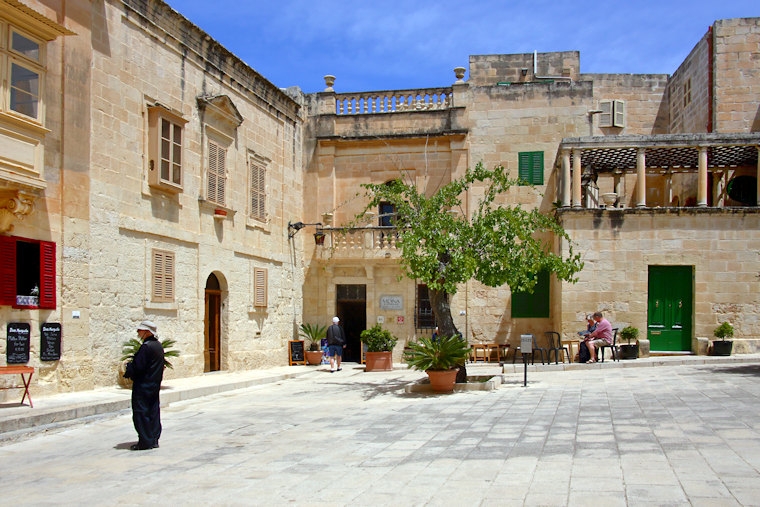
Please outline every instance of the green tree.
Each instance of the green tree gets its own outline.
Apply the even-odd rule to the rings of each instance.
[[[520,181],[511,178],[502,165],[488,171],[480,162],[474,169],[469,169],[461,178],[452,181],[428,195],[414,184],[398,179],[385,184],[363,184],[371,200],[360,214],[373,210],[383,202],[390,203],[395,209],[393,223],[398,229],[397,245],[401,252],[401,264],[407,277],[421,281],[428,286],[431,304],[441,336],[452,336],[458,332],[454,324],[448,297],[455,294],[459,285],[473,279],[493,288],[506,284],[514,291],[533,293],[539,271],[555,273],[558,279],[575,283],[577,273],[584,267],[579,254],[574,254],[569,237],[554,214],[542,214],[537,208],[528,210],[519,205],[506,207],[499,204],[497,199]],[[474,184],[483,191],[469,218],[462,208],[463,198]],[[557,238],[570,244],[568,256],[564,258],[552,252],[552,242]],[[466,376],[465,368],[460,368],[460,376]]]

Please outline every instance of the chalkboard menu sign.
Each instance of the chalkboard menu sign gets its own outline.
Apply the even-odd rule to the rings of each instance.
[[[304,341],[300,340],[290,340],[289,343],[289,365],[300,364],[305,364]]]
[[[44,323],[41,327],[40,350],[40,359],[43,361],[52,361],[59,360],[61,355],[61,346],[62,328],[60,323]]]
[[[24,323],[7,323],[7,329],[6,364],[24,364],[29,362],[30,356],[30,342],[31,328],[30,324]]]

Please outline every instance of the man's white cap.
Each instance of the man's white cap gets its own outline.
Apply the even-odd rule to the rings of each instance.
[[[335,317],[333,317],[332,322],[335,324],[337,324],[340,320],[337,316]]]

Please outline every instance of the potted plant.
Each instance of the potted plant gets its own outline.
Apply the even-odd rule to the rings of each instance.
[[[639,333],[639,329],[629,325],[624,328],[619,332],[622,339],[626,340],[627,343],[619,345],[620,355],[622,359],[636,359],[638,356],[638,345],[637,340]],[[630,344],[633,339],[634,343]]]
[[[121,386],[127,388],[131,388],[133,380],[124,378],[123,375],[126,370],[126,364],[132,361],[134,356],[137,352],[142,344],[141,340],[136,338],[132,338],[122,343],[122,355],[120,361],[118,380]],[[167,358],[172,357],[179,357],[180,351],[171,348],[175,345],[176,341],[168,338],[160,341],[164,351],[164,368],[168,368],[173,369],[173,366]]]
[[[389,371],[393,370],[392,353],[398,339],[387,330],[382,328],[379,323],[376,325],[361,332],[360,337],[362,343],[366,345],[365,364],[365,371]]]
[[[458,335],[448,337],[439,337],[435,340],[429,337],[422,337],[416,342],[409,343],[408,348],[404,355],[404,359],[410,367],[427,373],[434,392],[445,393],[453,391],[459,366],[464,364],[470,353],[470,345]]]
[[[325,336],[327,327],[316,324],[310,324],[306,323],[300,325],[300,336],[309,339],[309,348],[305,353],[306,360],[309,365],[320,365],[322,362],[323,352],[320,346],[321,339]]]
[[[714,337],[721,339],[712,341],[713,355],[722,356],[731,356],[732,348],[733,341],[725,339],[727,338],[732,338],[734,334],[734,328],[729,322],[725,321],[714,330]]]

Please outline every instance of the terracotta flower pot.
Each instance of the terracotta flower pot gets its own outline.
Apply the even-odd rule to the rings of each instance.
[[[457,373],[459,368],[448,370],[427,370],[426,372],[428,375],[432,389],[435,393],[449,393],[453,392],[456,380]]]
[[[316,351],[307,350],[305,353],[306,360],[309,365],[320,365],[322,360],[323,355],[323,351],[320,350]]]
[[[365,372],[378,371],[393,371],[392,352],[388,351],[382,352],[365,352]]]

